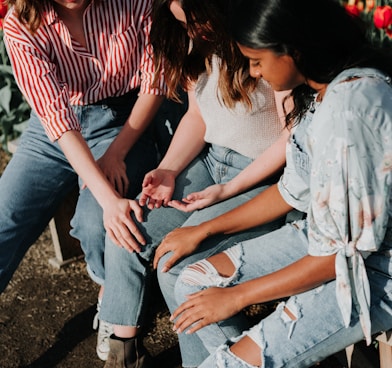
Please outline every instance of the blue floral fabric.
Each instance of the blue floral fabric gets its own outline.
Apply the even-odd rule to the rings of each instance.
[[[278,185],[280,192],[286,201],[294,207],[307,213],[309,245],[309,254],[316,256],[336,254],[337,297],[345,323],[349,325],[353,302],[360,313],[361,324],[368,343],[371,339],[371,327],[369,311],[370,299],[369,283],[364,261],[370,253],[378,251],[388,231],[392,231],[392,206],[391,202],[392,174],[392,91],[390,78],[375,69],[356,68],[344,71],[330,83],[321,103],[315,102],[301,121],[293,130],[291,140],[287,147],[287,167]]]

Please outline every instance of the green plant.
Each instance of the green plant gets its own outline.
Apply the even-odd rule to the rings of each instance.
[[[16,138],[20,133],[20,129],[15,129],[15,126],[24,122],[28,119],[31,109],[23,97],[17,85],[10,65],[10,61],[6,51],[3,39],[2,20],[4,16],[4,6],[0,1],[0,135],[1,143],[4,149],[7,150],[7,143],[8,141]]]

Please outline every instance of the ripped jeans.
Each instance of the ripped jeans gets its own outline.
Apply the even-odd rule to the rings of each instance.
[[[350,327],[345,327],[336,299],[335,280],[316,288],[294,296],[279,304],[275,311],[249,330],[244,333],[243,316],[237,315],[227,320],[204,327],[196,333],[211,355],[201,364],[199,368],[231,368],[253,367],[233,354],[228,348],[246,334],[260,347],[262,367],[309,367],[351,344],[364,338],[356,310],[353,311]],[[237,270],[233,275],[227,278],[222,277],[208,261],[201,261],[189,266],[183,270],[175,286],[176,299],[179,304],[185,301],[187,295],[212,286],[226,287],[238,284],[278,270],[306,255],[308,246],[306,226],[306,221],[299,221],[261,237],[242,242],[225,251]],[[392,328],[392,280],[387,273],[392,264],[390,257],[377,253],[366,260],[371,288],[371,303],[372,329],[374,333]],[[233,328],[237,328],[237,333],[233,334]]]

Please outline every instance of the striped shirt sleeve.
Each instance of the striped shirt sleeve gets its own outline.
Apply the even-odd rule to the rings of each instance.
[[[80,130],[79,124],[73,110],[69,108],[69,99],[68,86],[59,82],[55,74],[56,67],[49,59],[44,50],[41,49],[39,37],[34,38],[24,29],[18,26],[18,22],[6,22],[4,29],[5,31],[4,41],[13,67],[14,76],[21,91],[32,108],[40,118],[47,134],[53,141],[59,138],[65,131],[72,130]]]
[[[99,6],[92,4],[85,10],[84,21],[86,47],[74,40],[63,22],[59,19],[51,6],[47,5],[42,24],[34,35],[28,32],[23,24],[21,24],[12,10],[7,15],[4,25],[4,39],[18,85],[32,108],[38,115],[50,139],[54,141],[70,130],[81,130],[78,120],[72,109],[72,105],[87,105],[109,97],[121,96],[132,89],[140,88],[140,94],[162,95],[167,91],[162,73],[156,86],[152,85],[155,72],[152,48],[149,36],[151,25],[151,0],[120,0],[116,1],[102,0]]]

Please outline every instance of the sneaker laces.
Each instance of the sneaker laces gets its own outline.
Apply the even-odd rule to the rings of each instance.
[[[103,321],[99,319],[99,314],[102,301],[98,300],[97,307],[97,312],[93,320],[93,329],[98,330],[97,337],[97,345],[96,349],[98,357],[102,360],[106,360],[110,349],[109,346],[109,341],[110,337],[113,332],[113,325],[107,322]]]
[[[98,301],[96,305],[96,311],[97,311],[94,317],[93,322],[93,329],[96,330],[98,329],[99,323],[99,315],[101,307],[101,299],[98,299]]]
[[[107,344],[108,347],[109,345],[109,339],[110,337],[113,333],[113,325],[107,322],[100,320],[99,319],[98,339],[98,343],[99,345],[103,344]]]

